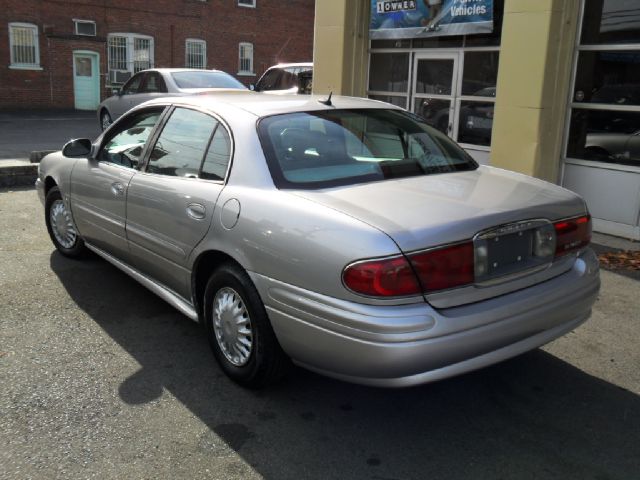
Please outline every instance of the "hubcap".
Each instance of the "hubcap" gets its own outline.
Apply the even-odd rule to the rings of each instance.
[[[103,113],[101,119],[102,117],[102,129],[104,130],[108,128],[109,127],[111,123],[109,115],[107,113]]]
[[[253,342],[252,329],[249,314],[240,295],[233,288],[225,287],[216,292],[213,303],[213,326],[216,340],[226,359],[234,365],[239,367],[248,363],[251,354]]]
[[[70,216],[62,200],[57,199],[52,203],[50,210],[49,217],[52,231],[56,239],[61,246],[68,249],[73,247],[77,239],[77,235]]]

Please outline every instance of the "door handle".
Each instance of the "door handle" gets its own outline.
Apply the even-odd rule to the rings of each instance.
[[[124,194],[125,188],[123,184],[119,182],[115,182],[111,184],[111,191],[114,196],[121,196]]]
[[[187,206],[186,211],[187,215],[192,218],[196,220],[201,220],[205,218],[206,213],[206,209],[204,205],[196,203],[192,203]]]

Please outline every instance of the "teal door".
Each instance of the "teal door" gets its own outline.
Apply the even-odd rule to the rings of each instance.
[[[87,52],[73,52],[74,89],[75,109],[82,110],[96,110],[100,102],[100,81],[98,61],[98,54]]]

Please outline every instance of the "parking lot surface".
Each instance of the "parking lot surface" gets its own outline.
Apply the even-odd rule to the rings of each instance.
[[[218,368],[199,326],[98,257],[76,262],[56,254],[44,227],[43,210],[32,187],[15,191],[0,190],[0,450],[0,479],[140,478],[283,479],[558,479],[603,480],[640,478],[640,283],[634,279],[602,271],[603,287],[591,320],[575,331],[543,348],[487,369],[445,381],[404,390],[386,390],[350,385],[296,369],[285,382],[271,389],[251,392],[235,385]]]

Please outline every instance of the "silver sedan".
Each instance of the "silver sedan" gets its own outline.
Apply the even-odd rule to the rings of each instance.
[[[228,73],[218,70],[211,70],[176,68],[158,68],[141,71],[132,76],[127,82],[110,97],[106,99],[98,106],[97,113],[100,124],[103,130],[128,110],[137,105],[147,101],[162,97],[200,93],[213,90],[247,90],[245,86]]]
[[[135,108],[105,131],[96,141],[76,140],[41,161],[37,186],[50,236],[61,255],[80,259],[88,249],[115,265],[192,319],[203,324],[215,356],[224,371],[238,383],[256,388],[279,379],[291,363],[337,378],[369,385],[401,387],[428,382],[474,370],[534,349],[574,329],[588,318],[600,286],[597,258],[589,247],[592,221],[582,198],[558,186],[518,174],[478,164],[450,139],[403,110],[377,101],[341,97],[253,95],[249,93],[182,97],[152,101]]]

